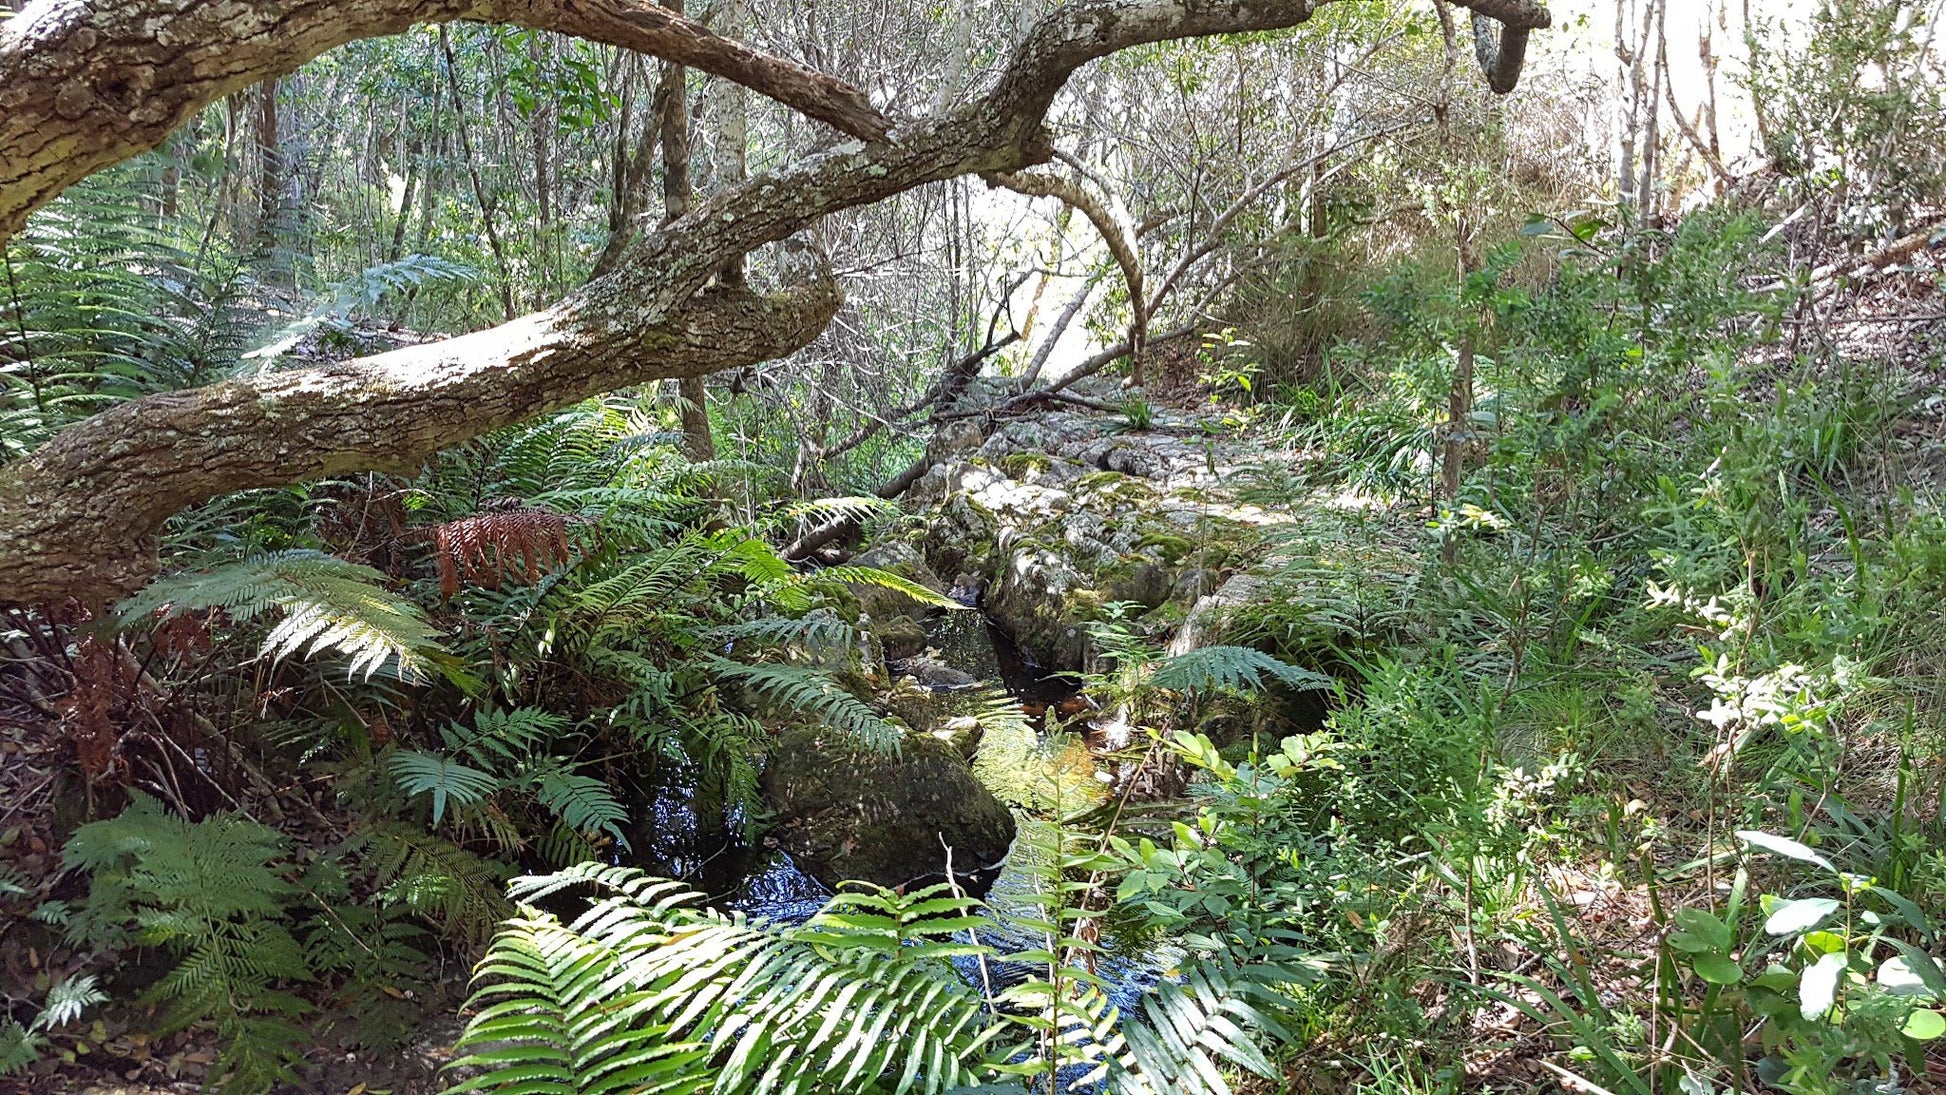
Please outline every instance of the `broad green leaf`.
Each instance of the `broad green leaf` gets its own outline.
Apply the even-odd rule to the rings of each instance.
[[[1797,900],[1774,900],[1767,897],[1765,903],[1768,914],[1765,924],[1765,931],[1772,935],[1794,935],[1814,928],[1838,911],[1841,905],[1839,900],[1831,898],[1812,898]]]
[[[1740,830],[1735,835],[1752,847],[1818,866],[1836,874],[1836,868],[1831,862],[1806,845],[1796,840],[1753,830]]]
[[[1807,948],[1814,953],[1822,955],[1843,952],[1847,946],[1846,938],[1839,933],[1824,929],[1808,932],[1802,937],[1802,941]]]
[[[1946,1017],[1936,1010],[1922,1009],[1911,1013],[1900,1031],[1907,1037],[1917,1041],[1930,1041],[1946,1035]]]
[[[1725,955],[1714,953],[1696,954],[1692,960],[1692,967],[1702,979],[1712,984],[1723,985],[1737,984],[1741,979],[1743,971],[1739,963]]]
[[[1671,947],[1690,953],[1726,952],[1733,946],[1734,938],[1731,928],[1721,920],[1703,909],[1680,909],[1674,918],[1679,930],[1670,934],[1669,940]]]
[[[1830,1010],[1835,1002],[1838,986],[1844,976],[1847,966],[1847,956],[1843,951],[1823,955],[1814,963],[1803,970],[1799,980],[1800,1013],[1805,1020],[1814,1021],[1823,1018]]]

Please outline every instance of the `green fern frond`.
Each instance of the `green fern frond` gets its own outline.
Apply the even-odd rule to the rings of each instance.
[[[469,728],[457,723],[450,724],[440,732],[448,747],[477,766],[493,769],[516,763],[536,753],[545,751],[567,726],[567,719],[539,708],[521,707],[508,709],[483,709],[476,711],[473,726]]]
[[[1154,687],[1176,691],[1205,690],[1239,691],[1261,689],[1268,677],[1294,688],[1306,690],[1326,690],[1335,688],[1335,682],[1328,676],[1292,665],[1262,652],[1246,647],[1218,645],[1203,647],[1163,660],[1147,681]]]
[[[624,850],[629,846],[621,827],[628,819],[628,812],[608,786],[596,778],[574,772],[559,764],[550,764],[537,775],[534,787],[537,800],[571,830],[578,833],[601,832],[611,836]]]
[[[360,855],[370,883],[384,901],[397,904],[433,922],[445,936],[471,941],[484,940],[512,909],[503,895],[505,869],[417,826],[389,822],[378,824],[352,837],[337,853]]]
[[[780,507],[777,512],[787,528],[793,522],[814,525],[838,520],[863,521],[895,512],[898,508],[896,503],[873,496],[845,496],[795,501]]]
[[[432,795],[432,825],[437,826],[443,818],[449,801],[460,806],[477,805],[502,787],[502,780],[492,773],[476,769],[446,757],[416,751],[402,750],[392,754],[386,768],[408,796]]]
[[[569,925],[532,910],[506,927],[480,967],[479,1013],[467,1027],[456,1066],[489,1070],[451,1091],[685,1091],[805,1093],[850,1090],[936,1092],[966,1087],[990,1076],[997,1024],[979,994],[959,978],[947,959],[970,950],[954,934],[973,920],[976,903],[944,895],[942,886],[905,897],[889,891],[847,893],[802,928],[780,928],[698,908],[700,898],[679,885],[624,868],[587,864],[550,876],[516,880],[513,895],[530,904],[562,890],[598,891],[593,906]]]
[[[925,606],[952,609],[963,609],[967,606],[894,572],[872,567],[847,565],[824,568],[808,577],[814,583],[828,585],[864,585],[887,589],[900,593]]]
[[[711,628],[703,634],[712,641],[732,646],[743,644],[761,647],[795,646],[812,649],[827,650],[849,647],[859,639],[857,629],[834,614],[821,612],[798,618],[773,616]]]
[[[1143,998],[1144,1022],[1126,1024],[1127,1055],[1119,1063],[1122,1074],[1116,1087],[1130,1095],[1230,1095],[1231,1087],[1223,1074],[1224,1067],[1236,1067],[1273,1081],[1282,1074],[1258,1046],[1258,1038],[1265,1033],[1287,1043],[1292,1037],[1266,1010],[1291,1004],[1265,972],[1213,961],[1190,968],[1181,982],[1164,982]]]
[[[466,285],[479,280],[478,272],[469,267],[432,255],[410,255],[395,261],[373,265],[335,285],[315,303],[310,312],[276,332],[268,344],[241,355],[242,359],[267,367],[299,345],[309,334],[327,327],[342,327],[355,312],[372,308],[391,295],[429,285]]]
[[[166,1006],[162,1027],[169,1031],[197,1024],[213,1025],[225,1043],[208,1081],[219,1090],[256,1092],[292,1078],[305,1039],[292,1020],[311,1006],[277,986],[314,978],[305,954],[289,929],[289,907],[303,892],[286,877],[285,841],[276,833],[245,818],[222,814],[194,824],[163,809],[155,800],[137,792],[123,815],[81,827],[63,850],[66,861],[93,873],[87,900],[67,917],[66,932],[94,947],[130,938],[176,957],[176,964],[151,985],[141,1000]],[[90,994],[79,985],[62,1003],[70,1011]]]
[[[864,747],[887,755],[899,752],[902,733],[863,702],[843,689],[829,674],[803,668],[771,664],[744,664],[713,656],[704,658],[710,672],[720,680],[732,680],[749,688],[769,704],[815,718],[823,724],[849,734]]]
[[[164,618],[218,608],[240,623],[276,610],[285,617],[266,636],[261,655],[277,660],[289,655],[334,649],[351,658],[350,673],[371,676],[382,664],[394,659],[403,674],[415,676],[444,659],[439,633],[416,605],[382,589],[383,574],[314,550],[294,550],[257,555],[206,571],[179,574],[159,579],[118,606],[117,619],[124,629],[160,615]]]
[[[10,1018],[0,1022],[0,1076],[5,1076],[23,1070],[38,1060],[46,1042],[45,1038],[35,1031]]]

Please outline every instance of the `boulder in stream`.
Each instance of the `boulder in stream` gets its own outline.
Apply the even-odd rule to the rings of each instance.
[[[860,880],[891,887],[944,881],[949,846],[954,874],[971,892],[982,893],[1009,852],[1016,832],[1013,816],[974,775],[955,748],[926,734],[908,734],[897,757],[866,751],[836,731],[816,728],[791,731],[774,743],[760,786],[776,818],[772,834],[802,870],[833,888],[844,880]]]

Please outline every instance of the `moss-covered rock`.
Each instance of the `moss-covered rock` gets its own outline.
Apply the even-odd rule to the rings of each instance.
[[[854,558],[852,564],[889,571],[943,596],[947,593],[947,587],[930,566],[917,546],[901,540],[892,540],[875,546]],[[916,620],[931,612],[932,608],[899,591],[855,582],[849,588],[864,613],[874,621],[889,621],[895,617],[905,616]]]
[[[1014,816],[975,777],[957,749],[926,734],[908,734],[898,757],[871,753],[836,731],[821,728],[791,731],[773,745],[760,785],[776,818],[773,835],[802,869],[831,887],[847,880],[863,880],[887,887],[920,884],[943,879],[950,847],[952,867],[963,883],[982,890],[1010,850],[1015,834]]]
[[[908,658],[925,650],[929,637],[920,621],[911,616],[902,614],[883,619],[873,618],[871,625],[871,634],[879,643],[886,658],[894,660]]]

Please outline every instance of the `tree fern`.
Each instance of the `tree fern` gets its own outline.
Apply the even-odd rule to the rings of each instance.
[[[179,574],[159,579],[117,607],[118,621],[127,628],[159,615],[164,618],[218,608],[240,623],[277,610],[283,617],[267,634],[260,655],[274,659],[332,649],[350,658],[350,673],[369,676],[389,660],[395,660],[401,672],[413,677],[444,660],[438,632],[417,606],[382,589],[378,571],[315,551],[295,550],[257,555],[206,571]]]
[[[889,754],[898,753],[901,739],[900,731],[877,714],[868,705],[846,691],[828,674],[804,668],[772,664],[744,664],[708,655],[705,660],[713,677],[743,684],[771,705],[815,718],[823,724],[846,733],[863,746],[874,751]]]
[[[1269,678],[1294,688],[1310,690],[1335,688],[1335,682],[1328,676],[1289,664],[1269,655],[1247,647],[1217,645],[1204,647],[1165,659],[1155,668],[1147,683],[1154,687],[1176,691],[1205,690],[1239,691],[1261,689]]]

